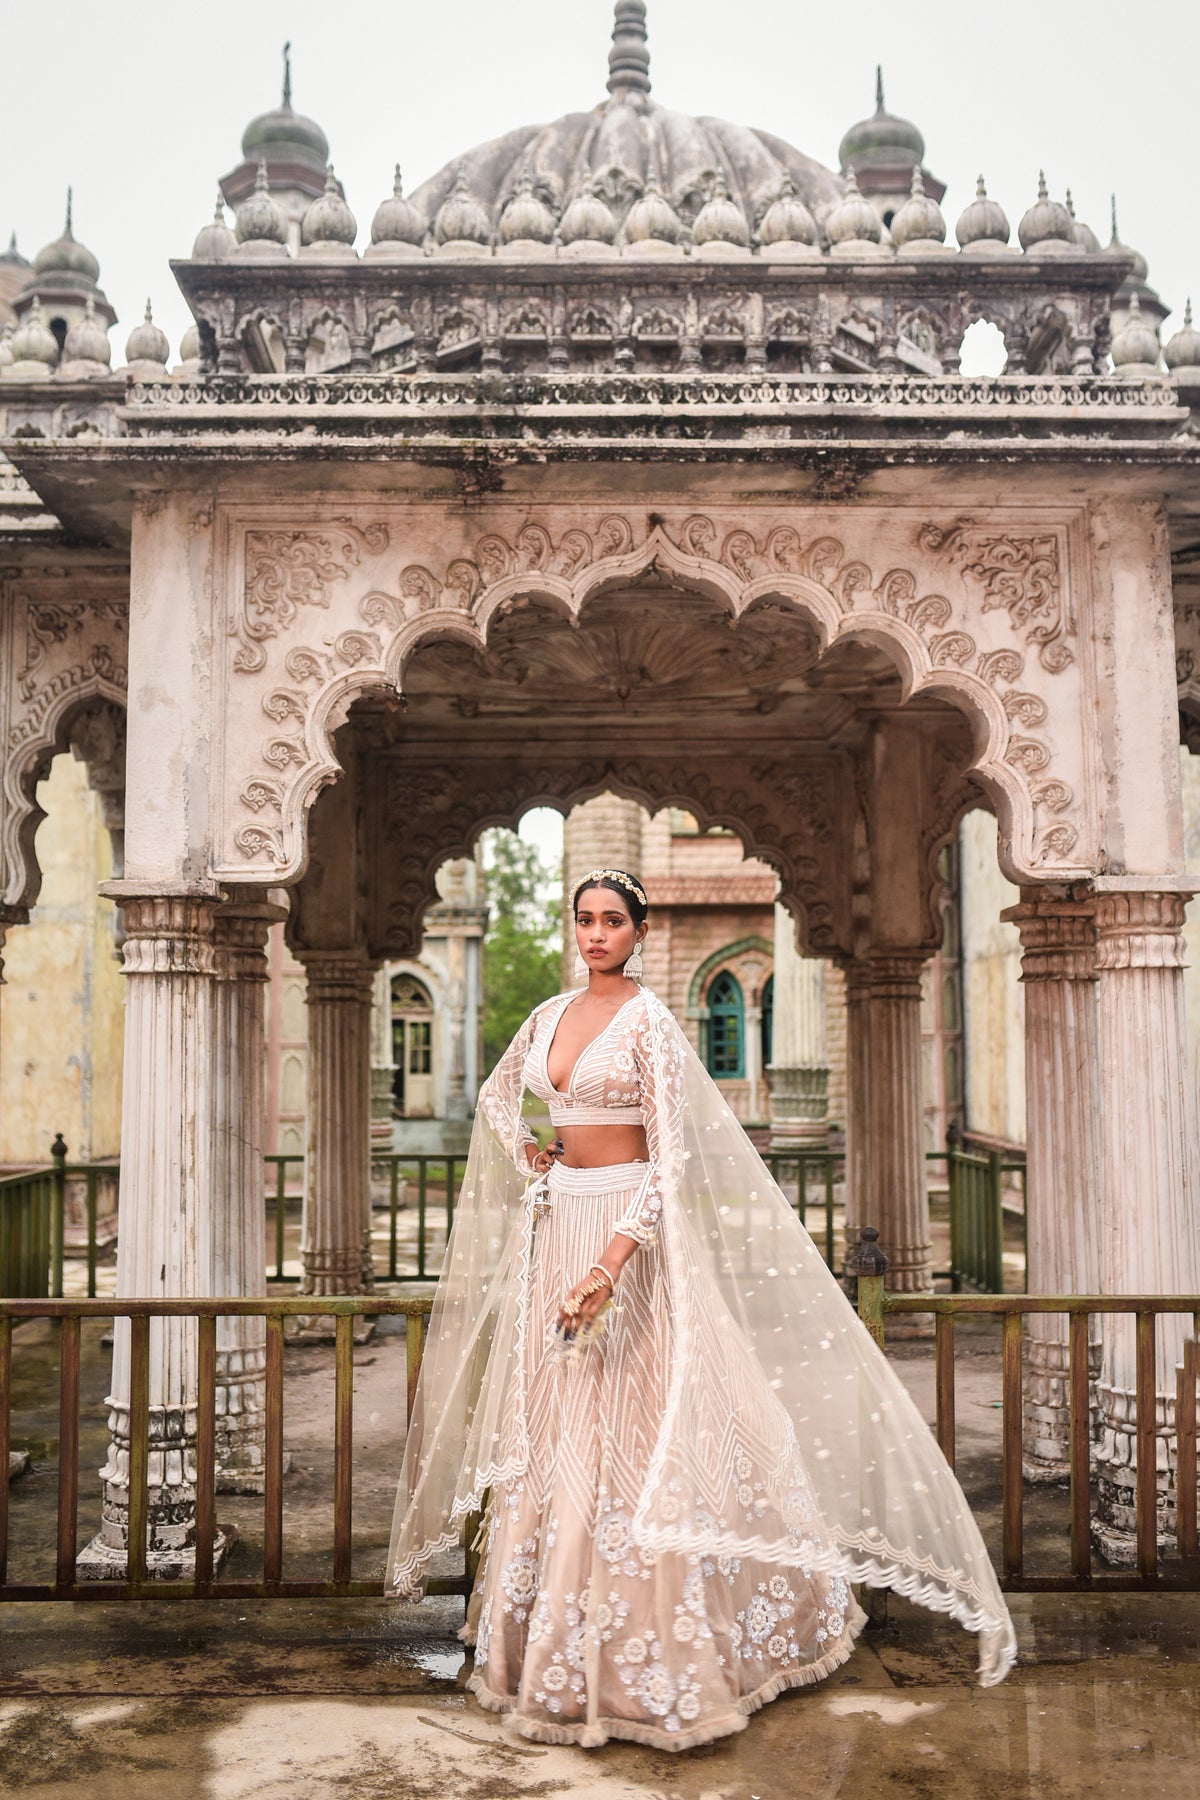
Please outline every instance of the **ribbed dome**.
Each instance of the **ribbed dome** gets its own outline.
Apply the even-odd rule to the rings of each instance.
[[[1072,239],[1087,254],[1099,254],[1100,245],[1095,233],[1089,225],[1077,219],[1070,189],[1066,189],[1065,205],[1072,222]]]
[[[520,241],[551,243],[555,229],[555,217],[535,191],[531,174],[527,169],[521,176],[516,191],[506,204],[500,218],[499,231],[502,242],[509,244]]]
[[[839,150],[842,171],[858,170],[875,165],[911,162],[915,167],[923,162],[926,147],[923,135],[915,124],[886,112],[884,100],[882,68],[876,67],[876,109],[873,115],[850,127],[843,138]]]
[[[1050,199],[1044,172],[1039,169],[1038,199],[1021,218],[1018,228],[1018,238],[1025,251],[1049,243],[1073,243],[1073,220],[1065,205]]]
[[[1137,294],[1130,297],[1126,322],[1113,339],[1110,352],[1115,369],[1136,372],[1157,368],[1160,348],[1156,333],[1142,315]]]
[[[297,160],[327,166],[329,159],[329,145],[326,135],[316,122],[294,111],[291,102],[290,42],[284,46],[284,82],[280,106],[256,117],[246,128],[242,138],[243,157],[248,162]]]
[[[943,243],[946,235],[945,221],[938,203],[926,194],[919,167],[914,168],[910,196],[894,215],[890,228],[893,239],[900,246],[915,243]]]
[[[1119,237],[1115,196],[1111,197],[1111,239],[1107,249],[1111,252],[1133,257],[1133,267],[1129,280],[1135,285],[1144,284],[1148,278],[1148,263],[1143,254],[1122,243]]]
[[[437,211],[435,219],[435,236],[439,245],[451,242],[488,243],[492,234],[488,213],[475,197],[470,185],[465,167],[460,166],[452,189]]]
[[[393,195],[381,202],[374,215],[371,228],[372,243],[405,243],[418,246],[423,243],[428,230],[427,218],[403,194],[400,164],[395,165]]]
[[[65,225],[61,236],[37,252],[33,264],[34,274],[49,283],[94,287],[98,281],[99,262],[92,252],[74,238],[72,230],[72,190],[68,189]]]
[[[615,238],[617,226],[612,210],[591,182],[587,181],[579,184],[560,221],[559,232],[562,243],[568,245],[578,242],[594,242],[611,244]]]
[[[983,243],[1007,245],[1010,234],[1010,223],[1002,207],[988,196],[982,173],[977,180],[976,197],[963,211],[957,222],[956,235],[959,245],[964,249]]]
[[[619,0],[609,62],[609,98],[591,111],[570,112],[548,124],[520,127],[451,161],[412,195],[425,216],[436,219],[462,173],[467,192],[483,208],[490,232],[498,229],[501,211],[528,173],[533,191],[557,218],[564,243],[584,237],[568,208],[595,192],[611,210],[618,229],[653,182],[684,228],[691,227],[714,194],[717,178],[725,182],[730,202],[741,215],[748,233],[780,194],[785,174],[810,213],[819,220],[840,197],[840,183],[829,170],[768,133],[709,117],[695,117],[666,109],[651,96],[644,7],[636,0]]]
[[[94,300],[89,294],[83,318],[76,321],[66,333],[62,356],[63,364],[86,363],[108,366],[111,361],[111,348],[106,331],[96,315]]]
[[[143,321],[134,327],[127,341],[125,351],[127,363],[149,362],[158,365],[165,365],[170,353],[169,341],[165,333],[153,322],[151,302],[147,297]]]
[[[52,367],[58,361],[59,349],[56,339],[45,323],[39,297],[35,295],[30,309],[18,327],[11,341],[11,350],[14,363],[33,362]]]
[[[750,240],[749,227],[742,211],[733,202],[723,175],[718,175],[714,182],[712,195],[697,215],[692,228],[693,244],[697,246],[712,242],[748,247]]]
[[[1163,353],[1167,367],[1171,369],[1200,367],[1200,332],[1193,327],[1192,305],[1190,297],[1186,303],[1182,327],[1169,339]]]
[[[352,246],[357,234],[357,222],[343,196],[331,163],[326,170],[325,191],[306,210],[302,226],[302,240],[306,246],[337,243]]]
[[[847,177],[845,194],[827,216],[826,227],[832,244],[855,242],[878,242],[882,234],[881,220],[873,207],[859,192],[855,176],[852,171]]]
[[[250,242],[266,242],[282,246],[286,243],[287,229],[283,212],[270,194],[265,161],[260,163],[253,192],[237,209],[237,238],[240,246]]]
[[[212,222],[202,227],[195,240],[192,251],[193,260],[207,262],[221,260],[229,256],[236,247],[237,238],[226,222],[223,201],[219,193]]]
[[[758,233],[760,243],[766,248],[784,244],[801,244],[816,246],[819,242],[819,233],[811,212],[797,194],[791,175],[785,171],[778,195],[771,203],[761,220]]]
[[[630,243],[658,242],[677,243],[683,233],[682,221],[670,202],[663,194],[656,180],[651,178],[644,193],[631,207],[625,220],[625,239]]]

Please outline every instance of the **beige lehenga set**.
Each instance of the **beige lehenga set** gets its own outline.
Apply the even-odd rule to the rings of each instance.
[[[678,1750],[741,1729],[750,1713],[783,1690],[818,1681],[850,1656],[863,1619],[851,1581],[893,1587],[981,1632],[981,1680],[1000,1680],[1013,1660],[1013,1631],[984,1546],[954,1476],[894,1372],[868,1336],[668,1011],[650,992],[638,992],[579,1057],[565,1095],[551,1086],[546,1059],[569,993],[536,1009],[482,1090],[473,1147],[439,1286],[401,1480],[390,1561],[393,1591],[420,1598],[432,1555],[457,1543],[469,1513],[486,1507],[483,1553],[462,1636],[476,1646],[470,1689],[527,1737],[597,1746],[613,1736]],[[650,1160],[587,1170],[555,1165],[544,1182],[528,1182],[521,1100],[527,1088],[549,1104],[553,1124],[644,1123]],[[597,1340],[569,1348],[554,1329],[561,1302],[617,1232],[637,1240]]]

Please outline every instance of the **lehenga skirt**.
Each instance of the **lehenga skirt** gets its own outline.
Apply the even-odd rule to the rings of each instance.
[[[622,1271],[602,1336],[566,1355],[554,1328],[562,1300],[601,1254],[642,1183],[643,1162],[587,1170],[553,1167],[550,1214],[537,1224],[524,1339],[529,1456],[523,1475],[493,1488],[485,1520],[483,1553],[462,1636],[476,1647],[470,1690],[527,1738],[596,1747],[614,1736],[677,1751],[744,1728],[748,1715],[780,1692],[819,1681],[848,1659],[864,1617],[842,1575],[742,1558],[648,1553],[634,1543],[632,1507],[643,1489],[666,1403],[671,1356],[665,1261],[659,1244],[639,1246]],[[754,1356],[730,1317],[726,1341],[730,1354]]]

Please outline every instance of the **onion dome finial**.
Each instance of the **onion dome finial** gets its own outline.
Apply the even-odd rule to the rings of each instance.
[[[1098,254],[1101,248],[1095,233],[1089,225],[1077,219],[1071,191],[1068,187],[1065,193],[1065,205],[1072,223],[1072,240],[1087,254]]]
[[[874,208],[860,193],[855,175],[852,168],[846,176],[845,190],[841,199],[831,210],[826,221],[826,229],[832,244],[869,242],[878,244],[882,234],[881,220]]]
[[[53,367],[59,360],[59,344],[44,320],[39,294],[35,293],[31,307],[18,326],[11,341],[11,348],[14,365],[26,363]]]
[[[218,190],[213,220],[201,229],[193,243],[192,260],[207,262],[222,260],[230,255],[236,247],[237,238],[226,222],[223,198]]]
[[[1073,220],[1064,205],[1049,198],[1044,170],[1039,170],[1037,201],[1024,214],[1018,226],[1018,235],[1022,248],[1027,251],[1051,244],[1073,244]]]
[[[99,276],[99,262],[92,252],[76,240],[73,233],[73,189],[68,186],[64,228],[59,238],[42,248],[34,258],[33,268],[36,275],[47,279],[52,286],[65,282],[69,286],[95,287]]]
[[[266,160],[259,162],[254,190],[238,208],[236,215],[236,234],[239,245],[258,243],[282,246],[286,244],[287,226],[283,212],[270,194]]]
[[[156,368],[165,367],[170,353],[169,341],[165,333],[153,321],[151,301],[149,296],[146,301],[144,317],[131,331],[125,347],[126,360],[128,364],[151,364]]]
[[[94,297],[88,295],[83,317],[71,325],[64,340],[61,363],[62,370],[67,373],[89,373],[107,368],[111,362],[111,348],[105,328],[96,316]],[[69,365],[89,365],[87,369],[72,370]]]
[[[1007,246],[1010,235],[1009,221],[1002,207],[988,196],[984,176],[980,174],[977,180],[976,196],[963,211],[956,224],[956,239],[963,249],[989,244]]]
[[[893,217],[890,228],[893,239],[898,246],[916,243],[943,243],[946,235],[946,223],[939,205],[925,191],[922,175],[919,167],[914,167],[909,198],[898,210]]]
[[[371,227],[372,244],[399,243],[415,246],[422,246],[428,230],[428,224],[423,214],[403,193],[401,167],[399,163],[395,165],[393,195],[381,202],[374,215]]]
[[[302,224],[302,243],[307,247],[334,245],[352,247],[357,233],[357,222],[344,197],[331,162],[327,166],[324,192],[310,204],[305,213]]]
[[[460,165],[451,191],[439,209],[434,224],[434,235],[439,246],[453,242],[474,243],[487,246],[491,241],[491,226],[486,210],[469,192],[465,169]]]
[[[710,197],[695,218],[692,228],[693,246],[700,246],[711,243],[722,243],[745,248],[749,248],[750,232],[745,215],[732,198],[724,175],[718,172],[714,180]]]
[[[603,196],[596,182],[581,179],[577,184],[559,223],[559,236],[564,246],[579,242],[613,243],[617,230],[616,218]]]
[[[1156,333],[1143,317],[1138,297],[1135,293],[1130,296],[1125,322],[1112,341],[1110,352],[1115,369],[1120,373],[1140,374],[1154,371],[1158,366],[1160,346]]]
[[[674,245],[678,243],[683,234],[682,222],[668,198],[663,194],[657,180],[652,176],[647,182],[644,192],[630,209],[625,221],[624,234],[627,244],[642,244],[652,242],[663,242]]]
[[[1165,362],[1169,369],[1200,367],[1200,332],[1193,327],[1192,303],[1190,297],[1186,302],[1182,326],[1169,340],[1163,352]]]
[[[531,170],[525,169],[519,178],[516,190],[508,200],[500,216],[499,233],[501,241],[505,244],[527,241],[547,244],[552,241],[555,229],[554,216],[536,191]]]
[[[780,184],[779,193],[767,208],[758,227],[759,242],[765,248],[788,244],[818,245],[819,235],[813,214],[800,198],[790,173],[785,170]]]

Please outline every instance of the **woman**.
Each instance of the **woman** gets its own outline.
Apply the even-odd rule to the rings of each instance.
[[[396,1595],[420,1598],[433,1554],[459,1542],[467,1516],[486,1507],[481,1563],[462,1635],[476,1646],[470,1690],[527,1738],[595,1746],[615,1736],[678,1750],[739,1730],[751,1712],[785,1689],[818,1681],[848,1659],[864,1619],[849,1582],[892,1587],[981,1633],[980,1679],[1000,1681],[1014,1659],[1013,1630],[985,1549],[957,1482],[895,1373],[865,1331],[666,1007],[639,985],[649,906],[640,883],[621,870],[589,873],[573,892],[578,971],[588,985],[537,1007],[481,1091],[472,1150],[438,1289],[399,1492],[389,1568]],[[526,1087],[548,1104],[557,1140],[540,1153],[520,1110]]]

